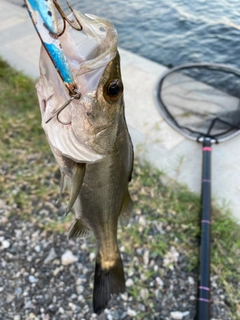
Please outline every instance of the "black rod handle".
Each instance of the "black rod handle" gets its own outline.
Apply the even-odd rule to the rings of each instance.
[[[198,289],[197,312],[197,320],[210,320],[210,262],[210,236],[211,214],[211,150],[211,139],[205,138],[203,142],[203,147],[202,152],[203,156],[202,179],[201,206],[201,234],[200,255],[200,259],[199,282]]]

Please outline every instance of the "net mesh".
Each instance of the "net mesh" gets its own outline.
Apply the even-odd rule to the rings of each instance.
[[[158,91],[162,114],[170,124],[187,136],[196,139],[203,137],[209,137],[218,141],[225,139],[237,133],[240,128],[240,72],[223,66],[213,66],[208,65],[202,66],[181,67],[165,75],[162,79]]]

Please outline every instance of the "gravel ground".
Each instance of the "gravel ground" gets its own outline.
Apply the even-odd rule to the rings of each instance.
[[[92,296],[95,253],[93,239],[67,240],[67,233],[62,233],[45,231],[35,223],[23,220],[17,215],[8,215],[10,207],[3,207],[5,202],[1,201],[0,242],[0,264],[1,268],[0,283],[0,320],[42,319],[46,320],[53,319],[97,319],[96,315],[92,313]],[[127,287],[129,292],[112,299],[109,307],[98,319],[156,319],[163,320],[178,319],[193,320],[195,313],[196,274],[187,271],[186,259],[172,246],[163,258],[149,259],[149,251],[145,248],[136,248],[134,257],[125,253],[122,245],[121,250],[124,260]],[[212,283],[213,290],[212,295],[212,309],[213,319],[230,320],[226,308],[226,300],[223,290],[218,286],[214,277]],[[136,282],[141,281],[143,284],[146,280],[139,270],[139,265],[144,265],[145,269],[154,270],[154,275],[146,282],[146,287],[140,290],[139,296],[134,296],[133,291]],[[132,223],[138,220],[140,232],[145,221],[135,213],[131,219]],[[45,206],[37,213],[41,216],[50,214],[50,207]],[[173,263],[169,269],[165,267],[169,262]]]

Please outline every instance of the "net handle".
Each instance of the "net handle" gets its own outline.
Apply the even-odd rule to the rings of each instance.
[[[210,253],[210,237],[211,215],[211,150],[212,152],[211,143],[211,139],[205,138],[202,143],[202,155],[203,159],[202,170],[202,180],[201,203],[201,232],[200,249],[200,253],[199,260],[200,260],[198,289],[197,308],[197,313],[196,320],[210,320],[210,266],[211,262]]]

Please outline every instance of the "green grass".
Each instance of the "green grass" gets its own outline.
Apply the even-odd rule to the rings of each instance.
[[[9,67],[5,62],[0,59],[0,133],[1,137],[0,146],[1,153],[0,176],[0,194],[6,205],[6,217],[15,214],[39,224],[42,228],[63,232],[69,229],[71,217],[63,219],[54,201],[58,196],[58,188],[59,172],[40,125],[41,121],[39,108],[33,81]],[[173,247],[186,257],[188,270],[195,270],[198,262],[199,209],[200,209],[199,197],[192,193],[185,187],[167,179],[163,173],[156,170],[148,164],[141,165],[135,161],[131,191],[135,205],[135,210],[127,227],[119,228],[119,234],[120,242],[124,249],[126,272],[137,272],[142,275],[141,281],[137,276],[134,280],[134,286],[129,289],[130,294],[136,302],[141,302],[147,305],[147,313],[154,313],[154,293],[149,286],[150,282],[166,271],[162,269],[156,270],[150,266],[147,269],[144,265],[143,253],[145,249],[149,249],[149,260],[160,261],[168,250]],[[229,301],[231,315],[232,319],[240,319],[240,294],[238,290],[240,279],[239,257],[240,253],[240,227],[226,210],[213,207],[212,240],[212,273],[218,276],[218,282],[224,289]],[[149,292],[144,301],[138,296],[143,288],[148,288]],[[138,315],[138,319],[146,319],[146,314],[144,312]],[[51,215],[45,214],[46,209],[51,211]],[[141,247],[142,253],[138,252]]]
[[[44,133],[41,127],[40,113],[36,94],[33,81],[25,76],[9,67],[4,61],[0,60],[0,109],[1,113],[0,122],[0,134],[1,138],[0,142],[1,158],[0,185],[0,193],[6,204],[15,208],[15,212],[27,217],[32,218],[32,204],[39,202],[39,198],[43,201],[50,201],[56,192],[56,188],[53,183],[50,187],[51,180],[57,181],[54,176],[57,167],[53,160],[53,157],[46,141]]]

